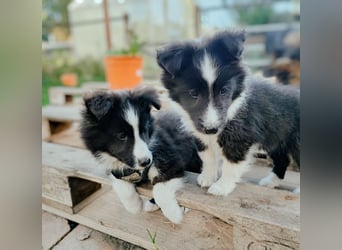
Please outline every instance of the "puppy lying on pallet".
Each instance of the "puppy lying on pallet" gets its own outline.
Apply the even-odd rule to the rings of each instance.
[[[81,127],[81,136],[86,146],[90,150],[97,160],[108,168],[112,169],[113,188],[125,208],[132,213],[140,213],[143,209],[143,202],[135,188],[135,184],[147,180],[153,184],[153,195],[155,202],[161,209],[165,216],[174,223],[181,223],[183,216],[183,209],[178,204],[174,194],[182,187],[182,179],[185,170],[199,172],[202,162],[197,152],[196,140],[184,129],[185,127],[179,115],[166,111],[157,111],[153,118],[151,112],[152,107],[160,110],[161,106],[156,90],[139,88],[131,91],[96,92],[84,97],[85,109],[82,114]],[[151,211],[158,208],[152,200],[145,203],[144,210]],[[124,163],[121,167],[114,163],[116,158]]]

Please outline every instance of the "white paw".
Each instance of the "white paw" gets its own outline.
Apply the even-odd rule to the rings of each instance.
[[[261,186],[268,186],[271,182],[272,184],[272,180],[268,179],[270,178],[265,177],[263,178],[257,183]]]
[[[114,191],[119,198],[119,199],[127,211],[134,214],[137,214],[141,212],[143,207],[143,202],[141,198],[137,192],[136,193],[135,185],[131,183],[114,178],[112,183],[112,187]]]
[[[123,204],[127,211],[133,214],[138,214],[142,211],[143,205],[143,204],[142,200],[136,200],[133,202],[123,202]]]
[[[279,186],[280,180],[273,172],[270,172],[267,176],[261,179],[258,183],[260,186],[264,186],[273,187]]]
[[[152,212],[157,210],[160,208],[157,205],[151,202],[149,201],[151,200],[146,200],[144,203],[143,211],[148,212]]]
[[[197,178],[197,182],[200,187],[208,187],[216,181],[217,177],[212,175],[204,174],[206,173],[201,173]]]
[[[172,222],[176,224],[180,224],[183,218],[183,211],[185,211],[186,210],[182,207],[180,207],[177,205],[162,209],[162,212],[166,218],[167,218]]]
[[[230,193],[235,189],[236,185],[235,183],[229,183],[215,182],[217,183],[213,183],[208,190],[208,193],[218,196],[226,196]]]
[[[295,189],[294,188],[293,193],[300,194],[300,187],[299,187]]]

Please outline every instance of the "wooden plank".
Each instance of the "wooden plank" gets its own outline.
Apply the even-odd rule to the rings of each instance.
[[[72,213],[76,213],[92,201],[98,196],[102,194],[105,187],[101,187],[98,181],[95,182],[86,178],[81,178],[84,176],[79,176],[73,175],[70,169],[61,167],[59,168],[49,167],[45,167],[43,164],[42,173],[42,190],[43,202],[54,206],[67,212]],[[53,158],[51,154],[44,157],[48,157]],[[69,162],[72,161],[69,157]],[[61,157],[57,155],[57,158]],[[107,186],[106,190],[109,188]],[[63,162],[60,163],[63,165]],[[77,161],[77,157],[75,160]]]
[[[72,123],[81,119],[81,112],[82,108],[79,106],[67,107],[69,106],[46,106],[42,108],[42,139],[48,141],[53,135],[72,127]]]
[[[242,176],[243,180],[247,181],[245,182],[256,184],[271,171],[271,167],[267,166],[268,162],[263,162],[257,159],[256,159],[252,165],[249,171]],[[281,181],[279,187],[276,188],[280,189],[287,190],[292,191],[300,186],[300,173],[296,171],[288,170],[286,173],[284,180]]]
[[[45,250],[50,249],[55,245],[66,235],[70,232],[70,227],[68,223],[64,218],[51,214],[47,212],[43,211],[42,214],[42,248]]]
[[[48,141],[57,144],[61,144],[76,147],[81,148],[85,148],[84,142],[82,140],[80,136],[79,125],[79,123],[78,122],[74,122],[71,126],[71,127],[59,133],[54,134],[48,137]]]
[[[46,140],[47,139],[51,136],[51,132],[49,122],[47,119],[42,119],[42,140]]]
[[[143,248],[136,246],[132,245],[129,243],[120,240],[103,233],[81,225],[77,225],[67,236],[52,249],[57,250],[64,250],[68,249],[72,250],[83,249],[92,249],[111,250],[115,249],[116,250],[124,250],[128,249],[133,250],[143,250]]]
[[[72,176],[86,179],[103,184],[107,184],[111,185],[111,181],[107,178],[106,171],[94,158],[89,151],[67,146],[59,145],[51,143],[43,142],[42,145],[42,149],[43,171],[46,166],[46,171],[56,174]]]
[[[277,242],[281,239],[286,244],[297,250],[299,246],[300,216],[300,202],[299,195],[280,190],[270,189],[265,187],[253,186],[247,183],[238,184],[237,188],[228,197],[220,197],[218,203],[218,197],[207,194],[206,189],[201,189],[196,186],[196,175],[187,173],[188,181],[185,186],[177,195],[177,199],[180,204],[186,207],[204,212],[218,218],[224,222],[235,226],[244,225],[246,231],[251,234],[258,232],[263,235],[267,236],[268,241]],[[46,143],[43,143],[43,170],[50,167],[56,171],[68,171],[70,176],[84,178],[89,180],[106,184],[110,184],[110,180],[107,178],[105,170],[100,168],[88,151],[80,149]],[[138,192],[147,197],[152,197],[150,185],[137,187]]]
[[[114,192],[110,191],[105,194],[76,214],[71,215],[43,204],[43,209],[50,212],[69,219],[94,229],[132,243],[133,244],[149,249],[155,249],[147,232],[148,229],[153,235],[156,231],[156,246],[160,249],[233,249],[232,242],[232,226],[208,214],[199,211],[193,210],[185,214],[183,223],[179,225],[175,225],[169,222],[162,214],[159,210],[152,213],[146,213],[135,215],[128,213],[121,204]]]
[[[86,82],[82,84],[81,88],[85,90],[92,90],[103,89],[107,89],[109,88],[109,84],[106,82]]]
[[[85,149],[85,146],[83,142],[80,137],[79,124],[75,123],[71,128],[64,131],[60,133],[54,135],[49,138],[49,141],[58,144],[66,145]],[[272,169],[268,166],[269,160],[255,159],[249,171],[243,175],[242,179],[249,183],[257,184],[259,180],[267,175]],[[277,188],[291,191],[300,186],[300,173],[298,172],[288,170],[286,173],[285,179],[281,181],[280,186]]]
[[[99,197],[106,192],[111,189],[111,186],[107,185],[102,185],[101,189],[98,190],[85,198],[77,204],[75,205],[69,206],[65,204],[62,203],[65,201],[57,201],[54,199],[52,199],[43,193],[42,194],[42,203],[47,205],[61,210],[71,214],[73,213],[77,213],[81,210]]]
[[[64,105],[68,103],[73,103],[75,95],[76,96],[80,96],[84,94],[85,93],[85,89],[74,87],[66,87],[59,86],[55,87],[51,87],[48,89],[49,103],[53,105]]]
[[[109,86],[107,82],[86,82],[82,84],[81,88],[85,90],[95,90],[104,89],[108,90],[109,88]],[[162,87],[160,80],[150,80],[144,79],[142,85],[157,87]]]
[[[82,108],[79,106],[44,106],[42,109],[42,118],[49,120],[47,121],[62,122],[70,122],[79,121],[81,118],[81,112]]]
[[[253,235],[258,234],[258,241],[273,242],[280,242],[291,247],[290,249],[299,249],[300,213],[300,200],[298,195],[284,191],[255,186],[245,183],[238,184],[236,189],[232,193],[226,197],[217,197],[207,194],[205,189],[198,188],[195,184],[195,177],[188,173],[188,178],[191,179],[177,195],[178,202],[183,206],[202,211],[212,215],[233,226],[239,228],[243,225],[246,234]],[[138,187],[139,194],[151,196],[150,191],[145,187]],[[246,240],[236,240],[235,245],[235,249],[242,249],[240,243],[246,243]],[[254,242],[255,238],[248,238],[251,240],[248,244]],[[274,250],[279,248],[270,248]]]
[[[63,204],[68,207],[72,207],[73,203],[72,202],[70,190],[67,177],[69,172],[67,170],[51,168],[44,168],[43,166],[42,173],[42,193],[43,197],[59,203]]]

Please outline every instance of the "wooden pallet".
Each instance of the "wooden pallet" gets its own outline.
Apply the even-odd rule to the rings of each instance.
[[[48,90],[49,103],[52,105],[60,105],[73,104],[76,96],[82,96],[85,92],[86,90],[81,88],[75,87],[68,87],[59,86],[55,87],[50,87]]]
[[[79,97],[90,91],[92,91],[102,89],[108,89],[108,85],[109,86],[107,82],[84,82],[81,87],[68,87],[62,86],[50,87],[48,91],[49,101],[51,105],[70,105],[80,103],[76,101],[78,96]],[[161,86],[160,82],[151,80],[152,81],[144,81],[143,85],[148,86],[157,86],[157,87]],[[78,98],[78,100],[81,100],[81,98]]]
[[[217,197],[207,194],[205,189],[199,188],[196,184],[196,175],[187,172],[188,181],[183,189],[177,195],[177,199],[180,204],[191,209],[185,216],[181,225],[173,225],[159,211],[137,215],[128,214],[123,207],[110,187],[110,181],[102,168],[100,168],[89,152],[85,149],[78,130],[79,114],[79,107],[74,107],[73,111],[68,107],[66,112],[60,111],[58,117],[55,107],[43,113],[47,121],[69,122],[71,126],[49,136],[48,143],[43,141],[43,177],[42,198],[44,210],[131,243],[149,249],[155,249],[146,230],[157,233],[156,242],[158,249],[299,249],[300,217],[300,196],[287,191],[299,186],[300,176],[298,172],[288,171],[280,190],[258,186],[254,184],[271,170],[262,160],[258,159],[252,169],[242,177],[248,183],[242,183],[227,197]],[[146,185],[138,187],[138,192],[145,197],[151,197],[151,186]]]
[[[77,103],[76,99],[86,93],[90,91],[101,89],[108,89],[108,83],[106,82],[84,82],[81,87],[70,87],[62,86],[50,87],[48,91],[49,101],[51,105],[67,105],[72,104],[70,105]]]
[[[81,118],[81,106],[46,106],[42,108],[42,140],[48,140],[50,136],[54,135],[71,127],[74,122],[78,122]]]
[[[64,140],[55,135],[55,139],[61,144],[43,142],[43,209],[47,211],[148,249],[154,249],[146,230],[157,233],[157,245],[159,249],[265,249],[299,249],[299,206],[300,200],[298,195],[282,190],[277,190],[258,186],[248,183],[241,183],[232,194],[227,197],[217,197],[207,194],[205,189],[198,188],[195,183],[196,175],[187,172],[188,182],[183,190],[178,193],[177,198],[180,204],[191,209],[185,216],[181,225],[174,226],[159,211],[137,215],[132,215],[125,211],[115,194],[109,187],[111,183],[104,171],[100,168],[87,150],[82,149],[82,145],[73,145],[73,147],[62,145]],[[151,197],[151,186],[145,185],[138,188],[138,192],[145,197]],[[293,172],[287,186],[298,185],[299,174]],[[245,176],[246,181],[255,178],[254,174]],[[72,133],[71,129],[63,132]]]

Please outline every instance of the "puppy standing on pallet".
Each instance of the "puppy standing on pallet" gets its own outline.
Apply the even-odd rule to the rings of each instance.
[[[215,195],[226,195],[233,191],[242,174],[247,171],[254,149],[260,145],[270,156],[273,161],[274,166],[271,173],[260,181],[260,185],[268,185],[277,179],[283,179],[291,156],[299,167],[300,129],[300,95],[299,90],[292,88],[268,83],[264,80],[247,76],[247,72],[242,65],[241,58],[245,36],[245,32],[233,32],[225,31],[213,36],[194,42],[188,42],[169,45],[157,51],[157,59],[159,66],[163,69],[162,80],[164,86],[170,91],[170,96],[178,105],[179,111],[190,120],[188,124],[194,135],[200,139],[207,148],[200,155],[203,162],[203,169],[197,180],[200,187],[209,187],[208,192]]]
[[[84,98],[86,108],[82,114],[81,129],[81,135],[86,146],[100,163],[112,170],[113,189],[126,209],[132,213],[139,213],[143,208],[143,203],[133,184],[149,179],[153,185],[153,197],[165,216],[174,223],[180,223],[183,217],[183,208],[179,207],[175,198],[176,191],[182,187],[182,179],[185,170],[199,171],[202,163],[197,153],[197,148],[195,140],[190,133],[186,132],[180,116],[177,114],[165,111],[158,111],[153,119],[151,112],[152,107],[159,110],[161,106],[156,90],[150,89],[137,89],[130,91],[95,92],[90,96]],[[149,201],[145,205],[145,212],[158,208]],[[120,165],[118,160],[125,164]]]

